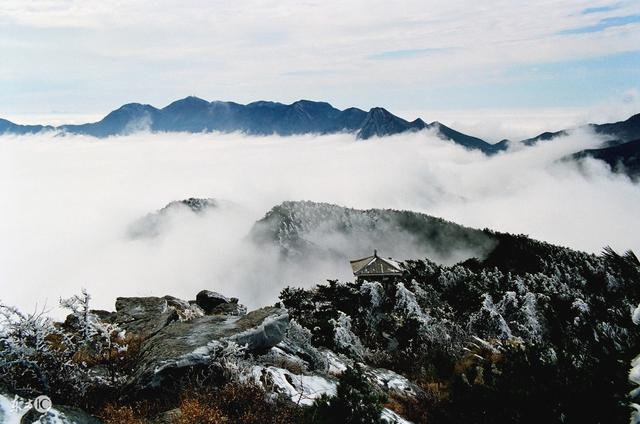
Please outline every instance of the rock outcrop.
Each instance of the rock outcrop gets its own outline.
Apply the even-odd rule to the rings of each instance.
[[[245,307],[239,304],[237,298],[228,298],[221,294],[203,289],[197,296],[196,300],[186,301],[172,296],[156,297],[121,297],[116,300],[116,311],[111,313],[102,311],[100,319],[115,324],[140,341],[139,355],[132,378],[129,383],[134,390],[143,390],[160,386],[167,376],[174,378],[187,369],[205,365],[213,359],[220,346],[231,342],[250,352],[261,353],[280,343],[288,326],[289,320],[285,310],[275,307],[266,307],[247,313]]]
[[[208,315],[217,314],[240,315],[246,314],[246,308],[242,305],[238,305],[238,298],[229,298],[219,293],[207,290],[203,290],[197,294],[195,303]]]
[[[174,321],[167,325],[142,343],[139,361],[131,383],[139,389],[159,387],[167,377],[175,378],[181,375],[183,370],[208,364],[215,357],[216,351],[220,350],[224,342],[232,341],[252,352],[262,352],[278,344],[282,339],[288,324],[288,315],[282,308],[266,307],[249,313],[241,317],[221,314],[198,317],[188,321]]]
[[[195,300],[184,300],[172,296],[156,297],[117,297],[114,311],[90,311],[90,321],[95,328],[109,329],[111,336],[118,339],[117,353],[127,353],[117,359],[127,368],[118,377],[117,383],[128,400],[169,399],[180,394],[194,382],[213,387],[234,381],[255,383],[271,394],[301,406],[308,406],[323,395],[335,395],[338,384],[338,377],[354,361],[346,356],[312,346],[311,332],[290,319],[288,310],[275,306],[264,307],[247,313],[235,298],[230,298],[212,291],[204,290],[198,293]],[[21,422],[49,422],[54,424],[83,423],[97,424],[102,421],[78,409],[54,404],[54,409],[44,414],[26,409],[12,416]],[[371,368],[363,364],[367,371],[366,378],[382,392],[414,398],[422,395],[421,390],[403,377],[388,370]],[[101,364],[87,363],[81,372],[92,375],[94,387],[104,383],[112,384],[114,376]],[[149,418],[151,423],[171,423],[180,417],[181,411],[173,404]],[[71,336],[80,326],[81,316],[71,314],[62,326]],[[0,423],[5,421],[12,394],[0,395]],[[383,416],[389,422],[404,422],[391,411],[384,409]]]

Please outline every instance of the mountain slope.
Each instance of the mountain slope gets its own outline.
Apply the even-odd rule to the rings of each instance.
[[[385,109],[377,107],[370,110],[367,114],[357,134],[358,138],[365,139],[373,137],[378,137],[396,134],[409,131],[417,131],[425,128],[426,126],[422,120],[417,120],[413,122],[409,122],[392,114]]]
[[[64,125],[58,128],[65,132],[76,134],[88,135],[101,138],[110,136],[130,134],[142,130],[147,129],[157,118],[160,111],[152,106],[135,103],[129,103],[110,113],[100,121],[95,123],[74,125]]]
[[[501,142],[492,145],[481,139],[461,133],[436,121],[428,125],[428,128],[436,130],[443,138],[453,140],[457,143],[469,149],[476,149],[488,154],[492,154],[506,149],[507,145]]]
[[[51,415],[76,411],[75,421],[84,423],[167,422],[289,423],[298,424],[357,422],[433,423],[613,423],[629,421],[629,402],[639,403],[639,391],[630,392],[628,368],[640,350],[640,262],[631,250],[621,255],[608,248],[597,256],[511,234],[474,230],[422,214],[379,209],[359,210],[313,202],[286,202],[273,208],[250,234],[257,242],[278,243],[289,257],[307,266],[323,259],[316,253],[327,251],[349,239],[366,243],[366,235],[378,235],[379,240],[398,237],[406,244],[429,243],[445,251],[476,243],[484,237],[493,244],[486,256],[446,266],[431,259],[399,256],[401,273],[382,281],[348,278],[342,282],[334,279],[339,268],[328,268],[317,286],[283,288],[277,304],[252,310],[217,292],[215,278],[191,300],[157,294],[149,297],[117,297],[113,311],[91,310],[87,291],[59,302],[70,313],[63,322],[54,322],[39,311],[23,313],[0,302],[0,375],[0,416],[22,422],[70,422]],[[43,417],[26,409],[10,410],[11,398],[18,405],[43,393],[50,397],[56,408]],[[198,213],[216,205],[211,199],[190,199],[170,203],[160,214],[179,207]],[[252,254],[243,250],[242,267],[227,266],[227,276],[247,266]],[[258,284],[273,284],[261,260]],[[182,274],[176,276],[176,287],[186,282]],[[296,258],[294,248],[306,249]]]
[[[601,160],[607,163],[613,172],[623,173],[635,180],[640,179],[640,139],[599,149],[589,149],[578,152],[568,157],[568,159],[578,160],[583,159],[588,157]]]
[[[291,260],[308,257],[323,258],[334,258],[345,262],[349,259],[366,256],[372,253],[374,249],[379,249],[382,254],[405,258],[429,256],[443,262],[452,263],[472,257],[483,257],[496,246],[494,238],[480,230],[469,228],[438,218],[416,212],[385,209],[358,210],[330,204],[305,201],[287,201],[271,209],[251,230],[250,237],[255,243],[278,246],[283,256]]]
[[[611,139],[608,144],[619,144],[635,140],[640,139],[640,114],[637,114],[624,121],[620,121],[615,123],[592,125],[596,133],[606,136]]]
[[[20,125],[4,119],[0,119],[0,134],[4,134],[4,133],[20,135],[27,134],[32,134],[47,130],[51,130],[54,128],[50,126],[36,125]]]
[[[587,124],[581,128],[587,128],[602,136],[606,137],[605,145],[610,146],[620,144],[634,140],[640,139],[640,114],[636,114],[626,120],[613,123],[597,124]],[[530,146],[537,144],[540,141],[548,141],[560,136],[565,136],[570,131],[566,129],[554,132],[545,132],[535,137],[527,139],[521,141],[521,143]]]

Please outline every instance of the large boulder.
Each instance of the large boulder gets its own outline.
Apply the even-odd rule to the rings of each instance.
[[[231,299],[219,293],[213,291],[205,290],[201,290],[196,296],[196,302],[206,313],[210,313],[213,309],[222,304],[226,304],[231,302]]]
[[[205,314],[211,315],[216,314],[242,315],[246,312],[246,308],[242,305],[238,305],[238,298],[229,298],[217,292],[206,290],[202,290],[197,294],[195,303],[203,310]]]
[[[141,339],[145,339],[152,336],[170,323],[178,319],[177,311],[173,308],[170,308],[166,299],[157,297],[120,297],[116,299],[116,309],[115,316],[111,319],[123,329],[130,333],[133,333]]]
[[[188,370],[206,366],[211,363],[222,343],[232,341],[252,352],[260,352],[265,351],[278,344],[283,338],[289,322],[289,317],[285,310],[274,307],[266,307],[251,312],[243,316],[217,315],[208,315],[185,321],[176,320],[165,326],[142,343],[140,353],[140,357],[131,384],[138,390],[158,388],[167,380],[176,380]]]

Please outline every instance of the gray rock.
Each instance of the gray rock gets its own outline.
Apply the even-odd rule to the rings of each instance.
[[[260,324],[228,338],[234,341],[240,345],[245,346],[251,351],[264,351],[276,345],[282,341],[286,330],[289,324],[289,318],[288,314],[283,312],[267,316]]]
[[[131,383],[136,389],[158,388],[166,378],[174,378],[180,374],[180,370],[209,364],[221,342],[231,340],[245,346],[250,351],[263,351],[281,342],[288,324],[289,317],[285,310],[273,307],[267,307],[250,312],[244,316],[212,315],[198,317],[188,321],[174,321],[165,326],[142,343],[139,360]]]
[[[146,339],[159,331],[170,323],[178,319],[178,315],[173,308],[169,308],[167,300],[163,298],[153,297],[120,297],[116,299],[116,312],[113,321],[128,332],[133,333],[143,339]]]
[[[207,314],[211,314],[218,306],[225,304],[233,303],[232,300],[237,304],[238,299],[230,299],[219,293],[207,290],[202,290],[197,294],[196,299],[196,304],[202,308]]]
[[[239,304],[237,298],[231,298],[229,303],[223,303],[210,310],[209,314],[213,315],[214,314],[239,315],[243,315],[247,313],[247,308],[243,305]]]
[[[162,299],[166,300],[168,306],[174,308],[183,310],[191,308],[191,304],[187,301],[169,295],[165,295]]]

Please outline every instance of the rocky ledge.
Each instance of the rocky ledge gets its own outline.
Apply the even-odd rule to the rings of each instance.
[[[83,327],[83,315],[94,328],[101,326],[115,329],[123,350],[129,350],[133,359],[128,371],[122,374],[121,388],[128,398],[151,399],[171,393],[178,393],[198,378],[219,374],[225,378],[259,385],[268,393],[301,406],[307,406],[323,395],[335,396],[340,374],[353,364],[353,360],[329,350],[321,350],[312,345],[310,332],[290,319],[286,310],[277,306],[264,307],[250,312],[234,298],[228,298],[216,292],[204,290],[197,294],[195,300],[187,301],[170,296],[158,297],[117,297],[114,312],[93,310],[84,315],[76,313],[70,315],[58,326],[71,336]],[[53,409],[39,418],[33,409],[17,412],[9,410],[12,400],[27,401],[6,391],[0,391],[0,422],[10,418],[19,422],[75,423],[100,423],[99,419],[76,409],[55,404]],[[391,371],[364,366],[367,379],[381,390],[396,397],[416,397],[421,390],[405,378]],[[99,366],[88,365],[86,373],[104,382],[110,378],[109,371]],[[390,409],[383,409],[382,418],[388,422],[408,423]],[[151,422],[175,422],[175,418],[167,421],[166,415],[179,416],[180,410],[170,409]],[[207,384],[216,385],[214,377]]]
[[[264,353],[282,341],[290,320],[285,310],[277,307],[266,307],[247,313],[245,307],[235,298],[228,298],[216,292],[205,290],[198,293],[195,300],[185,301],[172,296],[156,297],[120,297],[116,299],[115,312],[93,311],[103,322],[115,324],[127,334],[134,336],[139,343],[139,351],[137,363],[129,384],[133,390],[157,389],[169,380],[176,380],[183,371],[208,364],[222,346],[232,342],[237,344],[250,353]],[[67,318],[67,323],[73,320],[75,316],[71,315]]]

